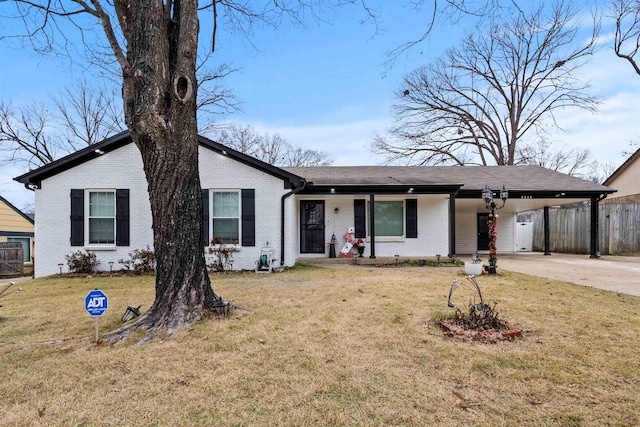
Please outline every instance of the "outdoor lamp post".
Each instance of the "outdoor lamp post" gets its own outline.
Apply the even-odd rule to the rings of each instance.
[[[496,210],[501,209],[505,206],[506,201],[508,198],[508,191],[503,184],[503,188],[500,192],[500,198],[502,201],[502,205],[497,206],[493,196],[493,192],[487,185],[482,192],[482,198],[485,203],[486,207],[489,211],[488,228],[489,242],[488,246],[489,250],[489,274],[496,274],[497,264],[497,259],[496,252],[497,254],[496,243],[497,237],[496,233],[497,217]]]

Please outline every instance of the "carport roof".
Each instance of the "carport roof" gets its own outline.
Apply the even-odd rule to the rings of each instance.
[[[486,185],[495,190],[500,190],[504,184],[512,196],[553,197],[595,197],[612,193],[616,190],[602,185],[537,166],[357,166],[351,167],[341,166],[333,167],[290,167],[284,169],[303,178],[308,182],[306,192],[320,192],[331,188],[338,192],[365,190],[369,188],[390,188],[402,189],[408,187],[425,190],[443,187],[457,191],[458,197],[477,197]]]

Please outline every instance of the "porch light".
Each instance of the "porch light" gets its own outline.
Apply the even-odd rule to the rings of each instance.
[[[335,214],[338,214],[339,213],[339,209],[337,206],[334,210]]]
[[[488,228],[488,233],[489,241],[488,245],[489,251],[489,274],[496,274],[497,264],[497,249],[496,245],[497,237],[496,233],[497,217],[496,210],[501,209],[504,207],[508,198],[508,191],[504,184],[500,194],[500,198],[503,202],[499,207],[494,200],[493,193],[487,185],[482,192],[481,198],[485,203],[486,208],[490,211],[487,222]]]
[[[487,185],[482,192],[482,199],[485,203],[487,209],[493,212],[493,210],[503,208],[508,198],[508,191],[504,184],[500,194],[500,198],[502,201],[502,205],[498,207],[494,201],[493,192]]]

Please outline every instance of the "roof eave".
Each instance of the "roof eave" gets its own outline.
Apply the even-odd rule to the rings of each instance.
[[[578,190],[574,191],[542,190],[509,190],[509,198],[514,199],[551,199],[555,198],[560,199],[577,199],[604,198],[608,195],[618,191],[611,189],[602,189],[600,190]],[[456,198],[463,199],[472,199],[476,198],[480,199],[482,194],[482,190],[466,190],[462,189],[456,196]]]
[[[27,189],[34,190],[41,187],[42,180],[50,177],[133,142],[127,130],[111,137],[70,154],[49,164],[14,178],[14,180],[24,184]],[[198,136],[198,143],[202,146],[266,173],[284,180],[286,188],[295,188],[300,186],[305,179],[294,174],[246,155],[202,136]]]
[[[42,180],[50,177],[74,167],[85,162],[121,147],[132,142],[128,132],[125,131],[120,133],[70,154],[62,158],[36,169],[14,178],[14,180],[24,184],[27,189],[34,190],[41,187]]]
[[[298,194],[334,195],[341,194],[345,195],[362,194],[373,194],[377,195],[386,194],[392,194],[397,195],[402,194],[406,195],[429,194],[455,194],[460,188],[462,184],[437,184],[433,185],[415,184],[337,184],[333,185],[329,184],[318,184],[308,183],[304,190]]]

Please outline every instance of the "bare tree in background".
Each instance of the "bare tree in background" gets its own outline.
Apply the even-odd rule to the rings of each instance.
[[[518,162],[518,147],[523,145],[525,136],[543,130],[547,121],[555,122],[555,110],[574,108],[595,110],[596,100],[585,92],[589,85],[578,80],[574,73],[593,52],[597,33],[595,24],[591,37],[586,44],[578,36],[574,9],[563,3],[558,3],[548,10],[541,6],[531,13],[518,15],[514,20],[493,23],[487,33],[478,32],[468,35],[458,48],[449,49],[444,56],[434,62],[407,75],[396,94],[398,102],[394,107],[397,123],[386,137],[378,136],[372,145],[376,152],[385,156],[389,162],[399,162],[409,164],[458,164],[513,165]]]
[[[535,165],[547,168],[551,170],[558,171],[574,176],[578,176],[587,178],[592,172],[593,166],[596,162],[592,160],[588,149],[572,148],[565,149],[554,144],[544,137],[540,137],[535,143],[518,146],[516,156],[518,159],[517,164]]]
[[[294,145],[288,142],[279,134],[259,134],[251,125],[243,126],[232,124],[212,133],[212,137],[220,143],[228,147],[276,166],[330,166],[334,160],[326,153],[318,150],[306,149]]]
[[[115,94],[104,87],[93,87],[83,80],[72,87],[52,96],[48,100],[34,100],[25,105],[15,108],[11,102],[0,102],[0,164],[24,164],[31,168],[39,167],[88,145],[98,142],[107,137],[124,129],[122,110],[116,100]]]
[[[1,102],[0,107],[0,165],[23,163],[33,168],[52,162],[63,148],[62,142],[57,138],[49,136],[46,131],[52,118],[50,111],[41,104],[34,102],[17,110],[9,103]]]
[[[54,102],[61,117],[61,121],[66,135],[66,143],[75,150],[100,141],[125,129],[121,105],[114,91],[100,86],[91,87],[86,80],[81,80],[71,88],[67,88],[61,93],[53,97]]]
[[[262,137],[257,133],[253,127],[249,126],[230,125],[212,134],[212,138],[218,142],[228,147],[245,154],[253,157],[260,158],[261,142]]]
[[[640,49],[640,0],[613,0],[611,7],[611,15],[615,20],[614,50],[617,56],[627,61],[632,67],[636,74],[640,75],[640,64],[638,64],[638,53]]]
[[[290,146],[289,150],[288,150],[282,163],[282,166],[301,167],[306,167],[329,166],[333,163],[333,159],[328,154],[321,151],[310,149],[305,149],[300,147]]]

